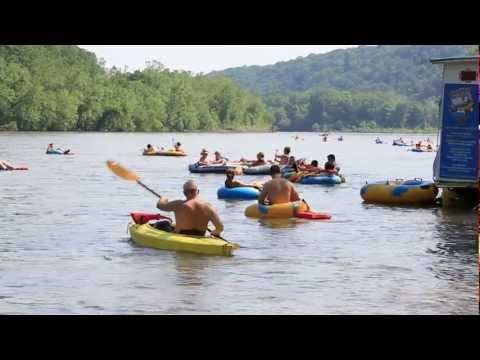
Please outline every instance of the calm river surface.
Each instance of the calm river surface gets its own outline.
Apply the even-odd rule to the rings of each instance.
[[[338,142],[335,134],[325,144],[317,133],[300,134],[305,140],[295,141],[290,133],[258,134],[156,134],[0,133],[0,158],[29,167],[30,171],[0,172],[0,314],[392,314],[478,314],[477,218],[473,211],[448,211],[437,207],[423,208],[388,207],[363,204],[359,192],[364,182],[393,178],[432,178],[433,153],[414,153],[400,147],[374,144],[375,134],[343,134],[344,142]],[[219,149],[229,158],[254,157],[257,151],[263,151],[269,159],[285,145],[290,145],[294,156],[325,161],[327,154],[334,153],[347,179],[346,183],[336,187],[298,185],[299,192],[315,210],[330,212],[334,218],[328,222],[290,222],[272,223],[244,218],[244,209],[250,202],[225,202],[216,198],[216,191],[223,182],[225,176],[189,174],[187,165],[197,160],[200,148]],[[139,173],[144,182],[171,199],[182,197],[181,186],[186,179],[195,179],[199,184],[202,196],[217,208],[225,224],[224,237],[243,246],[233,258],[213,257],[141,248],[132,244],[126,232],[130,211],[155,211],[156,198],[135,184],[118,179],[106,169],[106,159],[114,159]],[[189,154],[187,158],[142,157],[141,150],[148,143],[169,146],[173,138],[181,141]],[[76,156],[48,156],[43,153],[49,142],[72,149]],[[407,141],[421,139],[427,136],[404,135]],[[391,144],[393,135],[379,135]],[[244,176],[247,181],[265,178]]]

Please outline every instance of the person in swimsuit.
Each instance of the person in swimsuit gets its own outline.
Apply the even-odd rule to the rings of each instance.
[[[319,171],[319,173],[325,173],[331,175],[338,175],[338,170],[336,169],[334,164],[332,163],[327,162],[325,165],[325,166],[324,170]]]
[[[210,222],[215,226],[214,230],[210,233],[214,236],[220,236],[224,229],[224,226],[217,213],[210,204],[199,198],[199,190],[197,185],[194,181],[190,180],[183,185],[183,190],[186,200],[179,200],[169,201],[164,197],[160,197],[156,207],[163,211],[174,212],[176,222],[174,232],[185,235],[200,236],[204,236]]]
[[[257,159],[255,160],[247,160],[242,158],[240,161],[246,165],[249,166],[257,166],[266,165],[267,163],[264,158],[265,158],[264,154],[263,152],[259,152],[257,155]]]
[[[270,172],[272,178],[273,179],[264,184],[263,189],[258,198],[258,203],[265,205],[265,202],[268,201],[269,205],[279,204],[298,201],[300,200],[299,194],[297,192],[293,184],[289,181],[281,177],[281,171],[279,165],[272,165]]]
[[[310,165],[303,165],[298,167],[299,170],[311,173],[319,173],[324,169],[319,168],[318,166],[318,162],[317,160],[313,160]]]
[[[147,144],[147,146],[144,150],[145,153],[155,153],[157,151],[151,144]]]
[[[279,162],[279,165],[287,165],[290,161],[291,159],[290,154],[291,150],[290,147],[285,147],[284,149],[284,153],[281,155],[275,155],[275,161]]]
[[[246,184],[241,181],[234,179],[235,175],[235,171],[231,169],[230,169],[226,171],[226,176],[225,187],[227,188],[246,187],[250,187],[255,188],[259,190],[262,190],[262,185],[258,183]]]
[[[199,154],[201,155],[200,160],[196,163],[199,165],[208,165],[210,163],[208,159],[208,155],[209,155],[208,151],[206,149],[202,149],[201,153]]]
[[[179,142],[177,142],[174,146],[174,150],[178,152],[184,153],[184,151],[181,147],[181,143]]]
[[[62,152],[60,153],[66,154],[70,153],[70,149],[64,150],[60,148],[54,149],[54,144],[52,143],[50,143],[47,148],[47,153],[58,152]]]
[[[228,159],[223,157],[219,151],[215,151],[215,160],[210,163],[213,164],[220,164],[225,165],[227,163]]]
[[[331,169],[331,165],[333,165],[333,168],[338,172],[340,171],[340,167],[338,166],[336,162],[335,155],[333,154],[329,154],[327,158],[327,161],[324,166],[325,169]]]

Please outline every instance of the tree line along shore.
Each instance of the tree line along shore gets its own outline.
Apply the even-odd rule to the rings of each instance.
[[[150,62],[144,70],[131,72],[125,69],[109,68],[92,53],[75,46],[1,45],[0,50],[0,130],[9,131],[98,131],[117,132],[122,131],[157,132],[240,132],[281,131],[378,131],[393,129],[425,132],[435,128],[438,122],[439,97],[432,96],[431,86],[424,85],[432,75],[417,80],[423,84],[419,89],[428,89],[429,96],[425,98],[401,93],[401,88],[396,91],[393,86],[380,90],[363,90],[355,86],[350,90],[332,88],[329,84],[302,91],[294,91],[262,94],[240,86],[241,82],[224,74],[194,74],[184,71],[171,71],[158,62]],[[400,81],[405,74],[399,73],[399,85],[409,87],[408,82]]]

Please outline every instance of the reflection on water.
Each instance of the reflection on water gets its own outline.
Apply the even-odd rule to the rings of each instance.
[[[442,277],[447,280],[455,282],[461,280],[469,281],[473,287],[478,281],[478,269],[469,268],[468,265],[475,261],[478,257],[477,251],[478,247],[477,220],[476,213],[473,211],[450,209],[439,209],[436,225],[436,229],[439,241],[436,245],[434,249],[429,249],[430,252],[438,256],[438,261],[437,266],[431,266],[437,277]]]
[[[31,171],[0,173],[0,291],[0,313],[51,314],[285,314],[353,314],[362,313],[385,314],[463,314],[478,313],[477,221],[475,212],[447,210],[435,206],[418,208],[369,205],[362,202],[359,193],[364,183],[392,178],[430,178],[434,154],[417,154],[391,146],[377,147],[374,134],[344,134],[344,141],[324,143],[314,134],[302,134],[304,141],[294,141],[289,134],[178,134],[172,135],[184,144],[190,155],[184,158],[141,157],[140,151],[146,143],[170,144],[172,134],[52,134],[0,133],[0,157],[29,167]],[[221,150],[228,158],[253,157],[258,150],[273,155],[278,147],[291,146],[295,156],[322,161],[330,152],[335,154],[347,178],[347,183],[332,187],[297,185],[300,196],[308,201],[314,210],[331,213],[332,221],[247,219],[243,214],[252,201],[223,201],[217,199],[216,190],[224,184],[224,175],[188,174],[187,166],[197,160],[196,155],[204,146]],[[200,194],[218,210],[225,225],[225,238],[242,246],[233,258],[229,258],[160,251],[134,246],[126,232],[130,211],[155,211],[156,198],[133,183],[121,181],[106,170],[106,159],[115,159],[138,172],[144,182],[170,199],[182,197],[181,186],[186,179],[195,179],[200,187]],[[70,147],[77,155],[68,157],[49,157],[44,154],[45,145],[52,142]],[[265,180],[265,176],[244,176],[245,181]],[[401,136],[415,141],[425,136]]]
[[[258,223],[267,228],[276,229],[296,228],[295,227],[297,223],[307,222],[300,219],[260,219],[259,218]]]

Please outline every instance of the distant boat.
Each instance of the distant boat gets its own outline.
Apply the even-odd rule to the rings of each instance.
[[[340,136],[338,139],[338,141],[343,141],[343,136]]]
[[[383,144],[383,141],[380,139],[378,138],[375,140],[376,144]]]

